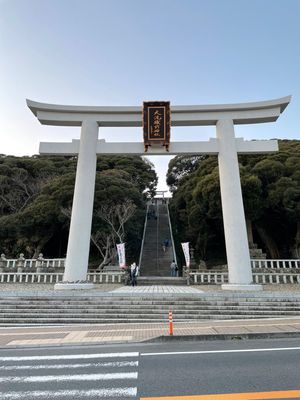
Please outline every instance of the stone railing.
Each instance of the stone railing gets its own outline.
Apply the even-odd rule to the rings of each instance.
[[[43,258],[42,252],[37,259],[25,259],[23,254],[21,253],[18,259],[7,259],[4,254],[1,254],[0,259],[0,272],[3,271],[3,268],[10,270],[17,270],[18,268],[31,269],[35,269],[39,268],[50,269],[64,268],[65,264],[65,258],[59,258],[49,259]],[[251,259],[251,265],[252,269],[294,269],[300,269],[300,259]]]
[[[52,259],[47,259],[43,258],[43,254],[39,254],[38,259],[25,259],[24,254],[21,253],[18,259],[7,259],[4,254],[1,254],[0,259],[0,283],[55,283],[63,281],[63,272],[65,265],[65,259],[60,258]],[[123,283],[125,272],[119,270],[119,267],[113,266],[111,267],[106,267],[102,272],[88,272],[87,276],[87,280],[94,283]]]
[[[258,268],[261,269],[300,269],[300,260],[298,259],[251,259],[251,267],[254,269]]]
[[[267,273],[273,272],[271,273],[276,273],[280,271],[293,272],[293,273],[300,269],[300,259],[250,259],[252,271],[253,273],[260,272]],[[227,274],[228,270],[226,265],[220,265],[219,268],[215,266],[212,270],[208,270],[204,267],[199,266],[199,269],[190,269],[190,273],[210,273],[219,274],[223,273]],[[186,277],[186,272],[187,270],[185,266],[183,268],[183,276]]]
[[[52,283],[63,282],[63,272],[40,272],[42,273],[28,271],[26,272],[0,272],[0,284],[3,283]],[[121,271],[116,272],[92,272],[87,274],[87,280],[93,283],[123,283],[125,273]]]
[[[7,259],[4,254],[1,254],[0,259],[0,272],[13,271],[15,270],[21,272],[24,270],[26,271],[31,270],[36,270],[37,272],[41,271],[45,269],[53,269],[64,268],[65,264],[65,259],[60,258],[52,259],[47,259],[43,258],[43,254],[40,252],[38,259],[28,259],[24,258],[24,254],[22,252],[17,259]]]
[[[253,279],[254,283],[263,284],[291,284],[300,283],[300,272],[298,273],[283,272],[275,273],[271,273],[269,274],[265,272],[263,273],[254,273],[253,275]]]
[[[190,270],[188,284],[216,284],[220,284],[227,283],[228,281],[228,273],[226,272],[202,272]]]
[[[261,284],[291,284],[300,283],[300,271],[297,273],[285,271],[286,272],[273,272],[273,271],[269,273],[267,272],[253,272],[253,279],[254,283]],[[189,272],[189,280],[190,284],[221,284],[228,283],[228,272],[201,272],[193,270]]]
[[[22,253],[18,259],[7,259],[3,253],[0,257],[0,283],[54,283],[63,281],[63,271],[65,263],[65,259],[44,259],[41,253],[37,259],[25,259]],[[281,259],[277,260],[271,259],[252,259],[251,263],[253,274],[253,281],[258,284],[295,283],[300,283],[300,259],[294,259],[286,260]],[[184,268],[183,275],[187,280],[187,284],[222,284],[228,282],[228,270],[204,270],[188,269]],[[125,275],[124,271],[119,271],[117,266],[112,266],[100,272],[88,272],[87,278],[90,282],[97,283],[123,283],[125,279]]]
[[[41,272],[27,271],[25,272],[0,272],[0,283],[53,283],[62,282],[63,278],[63,272]],[[286,272],[268,272],[253,272],[253,279],[254,283],[263,284],[291,284],[300,283],[300,272],[298,273],[285,271]],[[197,285],[206,284],[222,284],[228,282],[228,272],[202,272],[191,270],[189,273],[189,281],[188,283]],[[115,272],[111,271],[106,272],[89,272],[87,275],[87,280],[93,283],[124,283],[126,273],[122,271]]]

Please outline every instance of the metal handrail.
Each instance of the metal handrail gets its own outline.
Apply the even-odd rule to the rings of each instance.
[[[174,242],[172,226],[170,215],[169,206],[169,202],[165,205],[167,206],[168,216],[169,225],[171,237],[173,252],[173,257],[176,264],[177,265],[178,265],[177,263],[177,259],[175,246]]]
[[[167,202],[166,207],[167,205],[167,210],[169,226],[171,238],[173,253],[173,257],[176,264],[177,266],[177,260],[176,251],[174,243],[173,233],[172,230],[172,226],[170,216],[169,209],[169,205]]]
[[[147,203],[147,206],[146,211],[144,224],[143,235],[141,246],[140,254],[139,258],[139,262],[138,264],[141,272],[141,265],[143,250],[145,237],[147,221],[148,217],[147,219],[149,209],[149,205]]]

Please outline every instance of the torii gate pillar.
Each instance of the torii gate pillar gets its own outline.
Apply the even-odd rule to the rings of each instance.
[[[241,188],[238,160],[235,140],[234,125],[232,120],[219,120],[216,125],[217,137],[219,141],[219,152],[218,157],[221,197],[226,249],[228,269],[228,281],[231,283],[222,285],[222,289],[243,289],[243,285],[250,285],[252,282],[252,277],[248,242]],[[252,289],[260,289],[261,285],[251,285]]]
[[[229,283],[222,285],[222,289],[239,290],[261,290],[262,286],[253,284],[239,172],[238,154],[265,153],[277,151],[278,145],[276,140],[248,142],[235,138],[234,125],[259,123],[276,121],[279,116],[290,102],[290,96],[284,98],[262,102],[220,105],[186,106],[175,106],[171,108],[172,118],[172,126],[189,126],[216,125],[217,138],[204,142],[170,142],[168,155],[187,154],[211,154],[218,155],[222,206],[229,278]],[[39,103],[27,100],[28,106],[42,124],[66,126],[81,126],[81,141],[75,140],[70,143],[40,143],[40,154],[78,155],[78,160],[65,272],[63,282],[55,285],[56,289],[73,289],[92,288],[92,284],[86,281],[88,263],[92,218],[97,154],[119,154],[144,155],[144,146],[143,142],[127,143],[107,143],[103,140],[98,140],[98,126],[113,127],[133,127],[142,126],[142,107],[90,107],[58,105]],[[151,147],[146,155],[167,155],[164,149]]]
[[[86,282],[86,278],[89,255],[94,196],[97,155],[95,150],[97,145],[98,137],[98,125],[96,121],[84,120],[81,127],[80,145],[78,158],[72,210],[68,244],[64,277],[64,283],[56,283],[56,289],[65,288],[67,283],[78,290],[81,286],[85,289],[93,287],[93,284]]]

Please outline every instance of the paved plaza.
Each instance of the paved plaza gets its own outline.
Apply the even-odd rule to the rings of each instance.
[[[168,286],[153,285],[151,286],[137,286],[133,287],[129,286],[123,286],[119,288],[113,290],[113,293],[124,294],[150,294],[148,293],[157,294],[155,293],[162,294],[198,294],[203,292],[199,287],[177,286],[168,285]]]
[[[140,294],[163,293],[161,294],[173,293],[194,294],[206,292],[215,293],[224,293],[220,285],[201,285],[183,286],[163,285],[137,286],[133,287],[120,284],[95,284],[93,289],[76,291],[72,290],[66,291],[68,295],[92,295],[104,293],[109,294],[126,294],[135,293]],[[5,294],[22,295],[26,292],[36,294],[45,294],[58,293],[54,288],[54,284],[44,284],[32,283],[28,284],[16,283],[0,283],[0,296]],[[300,295],[300,284],[270,284],[263,286],[263,291],[258,294],[261,295],[266,292],[271,293],[285,293],[288,295]],[[246,293],[243,291],[235,291],[234,293]],[[247,291],[248,295],[252,291]],[[60,295],[64,295],[61,291]]]

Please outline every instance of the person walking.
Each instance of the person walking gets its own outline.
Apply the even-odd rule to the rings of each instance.
[[[171,277],[176,277],[176,270],[177,266],[175,262],[175,261],[174,259],[170,265],[171,273]]]
[[[137,278],[139,271],[139,269],[138,264],[137,266],[135,262],[131,264],[131,270],[130,268],[131,278],[131,284],[133,287],[137,285]]]

